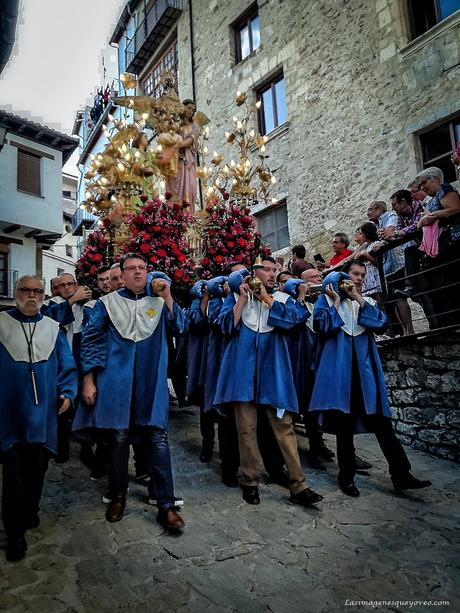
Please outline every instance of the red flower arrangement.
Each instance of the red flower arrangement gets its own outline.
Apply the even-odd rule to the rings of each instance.
[[[97,229],[89,235],[84,249],[80,257],[77,261],[75,266],[76,272],[76,277],[79,284],[89,286],[92,290],[96,289],[96,273],[98,268],[103,265],[107,265],[111,264],[111,242],[108,233],[102,229]]]
[[[258,255],[270,255],[270,250],[268,246],[261,244],[261,235],[256,230],[254,218],[250,214],[250,209],[245,207],[241,208],[230,201],[226,202],[216,200],[212,205],[207,208],[210,215],[208,219],[205,248],[206,256],[198,263],[204,270],[201,278],[210,278],[220,274],[227,269],[231,263],[239,262],[249,268]],[[223,200],[227,200],[224,193]]]
[[[147,202],[128,222],[130,227],[131,235],[123,249],[126,252],[140,252],[148,259],[154,269],[165,273],[173,279],[173,292],[177,297],[187,292],[195,279],[194,270],[195,263],[192,259],[190,250],[184,237],[187,230],[192,220],[189,214],[181,209],[173,206],[169,203],[158,199]]]

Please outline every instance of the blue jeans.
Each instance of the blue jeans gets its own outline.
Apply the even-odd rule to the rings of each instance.
[[[109,492],[112,497],[126,495],[128,488],[128,475],[129,449],[132,433],[147,452],[149,473],[156,496],[159,508],[167,508],[175,505],[170,453],[167,432],[159,428],[150,426],[136,426],[131,430],[112,430],[111,459],[109,474]]]

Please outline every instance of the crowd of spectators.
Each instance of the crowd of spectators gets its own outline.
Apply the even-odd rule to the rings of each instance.
[[[303,278],[304,272],[313,269],[320,272],[322,277],[333,270],[343,270],[351,261],[360,260],[366,267],[366,275],[363,287],[363,295],[373,297],[385,310],[390,321],[390,336],[414,334],[412,314],[408,298],[420,304],[431,330],[460,323],[460,302],[457,298],[460,281],[460,197],[458,191],[450,184],[443,182],[443,173],[439,168],[431,167],[422,171],[408,185],[406,189],[399,189],[390,195],[391,208],[382,200],[372,201],[367,208],[368,221],[357,228],[354,237],[355,249],[350,249],[350,238],[343,232],[335,233],[331,241],[332,256],[327,260],[320,254],[314,255],[311,262],[306,259],[306,248],[302,245],[295,245],[292,249],[291,259],[286,267],[279,261],[278,283],[282,286],[290,277]],[[452,162],[460,167],[460,156],[453,155]]]

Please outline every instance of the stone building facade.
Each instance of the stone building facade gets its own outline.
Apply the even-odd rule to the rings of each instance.
[[[283,76],[288,119],[268,133],[267,151],[271,168],[276,171],[278,182],[275,196],[286,205],[290,244],[306,243],[312,252],[326,251],[331,234],[338,230],[352,232],[357,225],[365,221],[367,204],[374,199],[388,200],[394,189],[404,187],[436,152],[449,153],[460,136],[460,3],[437,0],[423,3],[407,0],[261,0],[252,4],[249,0],[159,0],[150,3],[128,2],[112,37],[119,45],[121,70],[129,69],[139,75],[139,94],[157,69],[160,60],[176,62],[180,96],[195,98],[198,107],[211,118],[211,150],[226,151],[224,133],[231,125],[235,109],[233,100],[237,90],[248,92],[253,99],[274,79]],[[258,16],[255,49],[240,61],[241,51],[238,46],[241,24],[254,15]],[[147,54],[141,44],[152,25],[154,9],[157,20],[164,19]],[[253,212],[265,216],[271,213],[259,205]],[[445,155],[439,163],[445,167],[449,164]],[[130,65],[137,53],[142,61]],[[421,14],[429,4],[433,13]],[[138,45],[137,34],[143,33]]]

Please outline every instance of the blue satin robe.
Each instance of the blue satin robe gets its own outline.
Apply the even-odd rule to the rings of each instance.
[[[355,354],[361,386],[365,412],[367,415],[380,414],[391,418],[386,387],[383,372],[374,334],[383,332],[387,326],[387,316],[377,307],[366,302],[363,308],[359,308],[357,323],[366,329],[360,335],[352,336],[342,330],[344,322],[333,305],[329,305],[323,294],[317,300],[313,313],[315,329],[318,335],[318,360],[315,383],[310,404],[310,411],[325,412],[331,410],[338,410],[350,415],[351,410],[353,353]]]
[[[77,389],[77,370],[64,333],[58,330],[55,340],[49,339],[49,357],[33,363],[39,404],[35,405],[29,360],[16,360],[7,349],[0,335],[0,450],[6,451],[16,444],[25,442],[42,444],[53,453],[57,453],[57,418],[61,395],[74,400]],[[36,323],[37,327],[49,323],[50,318],[44,316],[40,313],[30,318],[24,315],[16,308],[1,315],[25,323]],[[27,345],[26,340],[22,338],[22,331],[19,327],[18,336],[26,351]],[[43,350],[46,338],[40,342]],[[59,325],[53,321],[54,326]]]
[[[201,312],[201,304],[202,298],[195,298],[187,312],[187,382],[186,391],[188,395],[201,394],[204,388],[207,353],[208,335],[209,329],[207,316]]]
[[[209,300],[207,311],[208,327],[207,353],[206,358],[204,382],[204,411],[207,412],[214,407],[214,400],[221,363],[222,354],[225,338],[223,337],[221,328],[218,321],[219,316],[224,302],[223,298],[216,296]]]
[[[235,328],[233,309],[236,303],[234,295],[230,294],[225,301],[218,319],[221,329],[227,340],[223,353],[214,402],[216,406],[239,402],[254,402],[293,412],[298,412],[298,405],[285,333],[306,320],[309,312],[298,302],[288,296],[285,303],[275,301],[270,309],[267,324],[274,327],[273,331],[263,332],[255,331],[247,326],[241,319]]]
[[[168,355],[166,335],[166,325],[176,334],[182,333],[186,325],[182,310],[175,303],[172,315],[164,303],[157,327],[147,338],[137,341],[124,338],[118,331],[111,319],[102,298],[95,305],[89,321],[82,331],[81,358],[83,375],[93,371],[97,390],[96,404],[91,408],[81,402],[74,418],[73,430],[78,431],[93,427],[104,429],[128,429],[130,425],[130,412],[133,405],[135,424],[141,426],[154,426],[166,430],[168,421],[169,396],[167,382],[167,371]],[[125,287],[116,292],[125,299],[135,301],[146,297],[147,293],[136,295]],[[132,324],[136,330],[139,324],[133,314]]]

